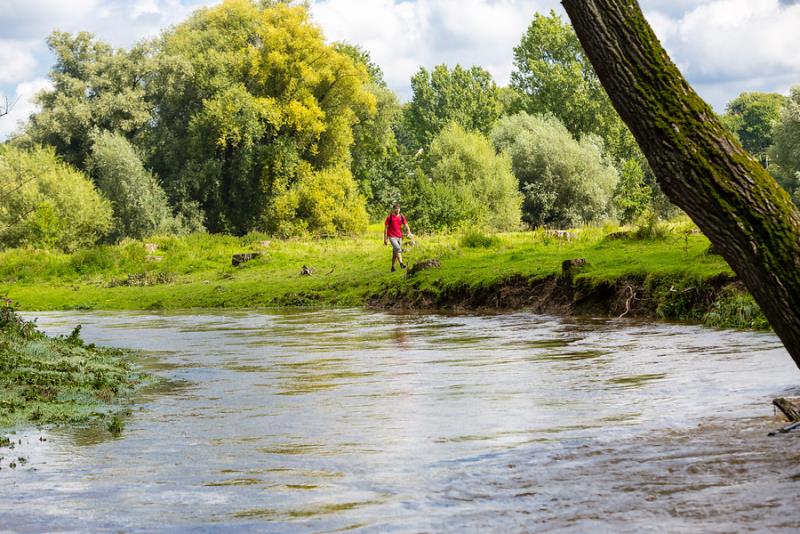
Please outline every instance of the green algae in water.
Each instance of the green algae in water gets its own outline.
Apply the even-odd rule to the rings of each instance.
[[[23,320],[9,306],[0,309],[0,429],[29,423],[50,424],[86,422],[112,417],[109,428],[114,434],[123,424],[116,414],[121,411],[123,402],[137,386],[148,378],[135,372],[127,358],[129,353],[121,350],[96,347],[81,340],[79,326],[67,337],[49,337],[37,330],[33,322]]]

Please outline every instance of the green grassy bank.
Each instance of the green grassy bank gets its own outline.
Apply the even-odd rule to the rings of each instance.
[[[571,231],[567,238],[543,230],[489,235],[479,233],[423,236],[407,247],[405,258],[409,265],[436,258],[441,266],[414,273],[389,271],[391,252],[382,242],[381,226],[373,226],[365,235],[352,238],[277,240],[257,233],[239,237],[199,234],[183,237],[154,237],[146,242],[126,241],[114,246],[100,246],[70,254],[39,250],[12,250],[0,253],[0,293],[17,301],[23,310],[100,309],[180,309],[197,307],[360,306],[423,308],[529,307],[543,312],[647,316],[670,319],[704,320],[713,325],[752,328],[767,325],[751,298],[735,282],[733,273],[721,257],[708,253],[709,242],[687,223],[668,225],[646,235],[610,235],[615,229],[590,228]],[[253,252],[261,255],[237,267],[232,266],[232,255]],[[562,273],[563,260],[585,258],[586,265]],[[311,275],[299,274],[304,266],[313,271]]]
[[[120,350],[100,348],[84,344],[79,335],[79,326],[70,336],[53,338],[46,336],[36,329],[35,324],[19,317],[9,305],[0,306],[0,429],[9,428],[25,423],[46,424],[73,423],[99,420],[104,422],[112,433],[122,429],[120,415],[125,409],[125,403],[133,389],[146,378],[134,372],[127,353]]]

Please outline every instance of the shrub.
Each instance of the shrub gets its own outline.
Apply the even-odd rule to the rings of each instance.
[[[488,227],[493,230],[514,230],[520,225],[522,195],[518,192],[518,183],[511,170],[511,162],[507,155],[496,153],[488,139],[479,133],[468,132],[453,122],[439,133],[432,143],[425,164],[425,172],[417,172],[416,176],[404,185],[404,202],[414,214],[415,225],[422,229],[446,229],[468,224]]]
[[[95,188],[91,181],[82,173],[58,160],[52,149],[39,148],[27,151],[6,145],[0,145],[0,190],[2,197],[0,204],[0,246],[11,247],[28,246],[69,250],[92,244],[108,232],[111,226],[112,210],[111,205]]]
[[[523,219],[533,226],[573,227],[604,219],[614,214],[612,197],[619,178],[616,169],[603,159],[602,144],[599,138],[589,137],[576,141],[562,123],[552,116],[533,116],[524,112],[501,119],[492,131],[491,138],[497,148],[510,154],[513,171],[519,181],[524,198]]]
[[[501,242],[499,238],[479,231],[470,231],[463,235],[460,241],[461,246],[467,248],[492,248],[498,246]]]
[[[659,220],[655,212],[651,209],[647,209],[640,215],[635,224],[636,228],[631,234],[634,239],[653,240],[665,239],[670,233],[670,229],[668,224]]]
[[[266,230],[282,236],[289,236],[307,233],[318,235],[352,234],[364,230],[369,222],[363,197],[358,193],[357,186],[349,169],[343,166],[325,168],[319,171],[305,170],[297,182],[287,188],[278,185],[263,224]]]
[[[94,136],[94,144],[88,162],[88,167],[94,176],[99,187],[112,202],[114,211],[114,225],[110,237],[117,239],[128,237],[140,239],[153,234],[178,230],[168,204],[166,195],[154,176],[146,170],[132,145],[121,135],[108,132],[103,132]]]
[[[760,308],[751,295],[744,293],[734,293],[726,295],[715,301],[711,309],[703,318],[703,322],[706,326],[722,328],[756,329],[769,329],[770,325]]]

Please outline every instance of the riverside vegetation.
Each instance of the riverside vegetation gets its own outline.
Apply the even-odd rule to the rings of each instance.
[[[38,424],[104,422],[111,433],[119,433],[123,427],[122,418],[126,410],[126,401],[135,388],[146,380],[147,376],[134,372],[129,353],[122,350],[97,347],[83,342],[78,325],[69,336],[48,337],[37,329],[35,323],[21,318],[6,299],[0,309],[0,409],[0,429],[30,422]]]
[[[700,320],[710,325],[760,329],[767,326],[757,307],[737,283],[724,259],[708,252],[709,243],[687,219],[671,223],[654,222],[626,232],[614,227],[584,228],[567,232],[543,230],[491,234],[479,231],[421,236],[406,248],[410,266],[432,258],[440,261],[440,267],[405,273],[389,273],[389,253],[381,242],[381,226],[373,225],[365,235],[349,238],[271,240],[263,234],[251,233],[241,237],[201,234],[155,237],[147,241],[129,240],[70,253],[19,249],[0,252],[0,289],[28,310],[69,309],[169,309],[225,307],[246,308],[274,306],[369,306],[415,309],[531,308],[537,311],[657,317],[663,319]],[[231,264],[233,254],[256,252],[258,257],[236,267]],[[580,257],[587,264],[564,274],[561,263]]]

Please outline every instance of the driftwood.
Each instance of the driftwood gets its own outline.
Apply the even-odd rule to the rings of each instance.
[[[232,255],[232,266],[236,267],[251,260],[261,256],[261,253],[255,252],[249,253],[240,253]]]
[[[786,433],[799,427],[800,427],[800,413],[795,405],[786,399],[781,397],[773,400],[773,405],[788,419],[789,424],[779,429],[768,434],[770,436],[774,436],[778,433]]]
[[[423,270],[440,267],[441,265],[440,261],[436,259],[429,259],[417,262],[408,269],[406,276],[409,277]]]

